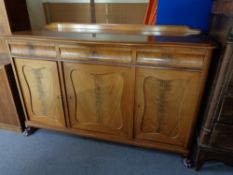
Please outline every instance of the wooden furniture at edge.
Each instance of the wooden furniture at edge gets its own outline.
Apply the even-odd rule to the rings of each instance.
[[[216,0],[213,11],[213,19],[211,23],[211,27],[210,34],[219,42],[220,46],[219,53],[214,57],[219,57],[214,67],[214,72],[211,83],[208,100],[207,101],[207,107],[205,108],[204,119],[200,134],[198,141],[198,148],[196,158],[196,169],[198,170],[201,168],[205,161],[221,161],[229,165],[233,165],[233,101],[233,30],[232,26],[233,22],[233,15],[232,11],[233,7],[233,1]]]
[[[0,129],[5,129],[19,132],[22,131],[22,122],[23,116],[24,116],[18,93],[17,88],[14,77],[12,67],[9,60],[8,60],[6,55],[2,54],[0,56]]]
[[[197,156],[196,161],[196,169],[198,170],[201,168],[205,161],[222,161],[228,164],[233,166],[233,112],[232,108],[233,104],[233,69],[233,45],[232,41],[229,41],[225,49],[225,51],[221,66],[216,77],[209,102],[209,104],[205,114],[205,121],[202,128],[199,139]]]
[[[143,42],[136,42],[134,35],[132,41],[126,41],[130,34],[122,37],[123,42],[118,41],[121,35],[112,35],[105,30],[101,35],[102,39],[95,39],[98,35],[88,35],[79,33],[71,39],[67,38],[65,34],[59,37],[60,33],[52,37],[44,31],[40,34],[23,33],[13,35],[6,38],[10,54],[25,110],[27,127],[45,128],[104,140],[175,152],[187,156],[189,152],[189,147],[194,129],[211,58],[211,54],[214,47],[211,42],[188,42],[148,41],[147,37],[137,34],[143,38]],[[86,36],[85,40],[78,38],[82,35]],[[105,34],[112,36],[104,38]],[[114,41],[114,36],[118,39]]]
[[[27,12],[26,1],[26,0],[17,1],[13,0],[0,0],[0,35],[9,35],[13,32],[19,31],[22,30],[26,30],[30,29],[29,17]],[[5,54],[4,58],[5,57],[9,58],[7,49],[2,39],[0,41],[0,53]]]
[[[10,59],[6,45],[2,39],[0,39],[0,129],[7,129],[15,131],[22,131],[23,124],[21,120],[24,120],[24,115],[18,93],[13,72],[12,67],[10,63]],[[0,35],[10,35],[12,31],[17,31],[22,30],[29,29],[29,20],[27,20],[26,4],[24,0],[18,1],[6,0],[8,1],[0,0]],[[12,5],[14,2],[14,6]]]

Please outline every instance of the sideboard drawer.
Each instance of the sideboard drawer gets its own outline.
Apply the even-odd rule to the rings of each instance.
[[[202,69],[204,62],[204,57],[203,55],[199,55],[184,53],[178,53],[160,52],[147,52],[139,51],[137,54],[137,63],[142,64],[150,65],[172,67],[189,68],[198,69]]]
[[[46,57],[57,57],[56,50],[55,46],[49,45],[45,45],[27,44],[19,44],[15,43],[17,44],[9,44],[9,48],[12,55],[17,56],[29,56]]]
[[[213,130],[211,137],[211,143],[213,146],[220,147],[220,148],[233,150],[233,126],[222,124],[216,124]]]
[[[233,124],[233,107],[232,109],[233,105],[233,97],[225,97],[223,100],[222,107],[221,105],[221,109],[218,119],[221,123],[222,122],[229,124]]]
[[[65,46],[67,47],[60,47],[60,57],[65,59],[69,59],[86,60],[86,61],[91,60],[99,61],[103,62],[107,62],[126,63],[131,63],[132,61],[132,53],[131,49],[124,48],[96,47],[81,46],[79,47],[69,47]]]

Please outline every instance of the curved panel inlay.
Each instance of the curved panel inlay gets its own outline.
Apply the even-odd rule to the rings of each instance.
[[[145,107],[142,122],[141,129],[143,132],[150,133],[150,132],[155,133],[159,133],[171,137],[175,137],[179,134],[180,128],[180,122],[182,118],[181,114],[180,114],[187,85],[189,80],[178,79],[170,80],[166,80],[155,77],[149,76],[144,80],[143,84],[143,88],[145,100]],[[173,116],[170,116],[170,111],[173,111]],[[153,93],[146,93],[151,91],[153,88]]]
[[[50,94],[53,90],[53,86],[51,85],[51,81],[49,82],[48,83],[46,78],[52,79],[51,74],[49,70],[44,67],[36,68],[34,68],[30,66],[23,66],[23,73],[30,93],[31,99],[31,105],[32,111],[35,115],[42,116],[49,116],[54,119],[53,113],[54,112],[49,109],[53,109],[56,104],[54,101],[55,99],[48,98],[48,91]]]
[[[84,124],[97,124],[104,125],[116,129],[121,129],[123,125],[122,112],[121,104],[123,91],[124,83],[123,79],[120,73],[116,73],[96,74],[88,72],[77,70],[73,70],[71,76],[72,84],[75,91],[76,101],[77,101],[76,106],[76,118],[77,122]]]

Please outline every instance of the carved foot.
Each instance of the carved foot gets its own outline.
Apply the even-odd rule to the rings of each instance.
[[[28,136],[32,135],[35,131],[37,129],[30,127],[26,127],[23,133],[23,135],[27,137]]]
[[[190,168],[188,169],[193,168],[194,168],[194,160],[193,162],[192,158],[188,157],[184,157],[186,158],[183,158],[183,166],[184,164],[185,168]]]

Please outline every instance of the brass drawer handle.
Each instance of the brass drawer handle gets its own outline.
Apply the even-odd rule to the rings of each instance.
[[[96,56],[96,50],[92,50],[92,56]]]

